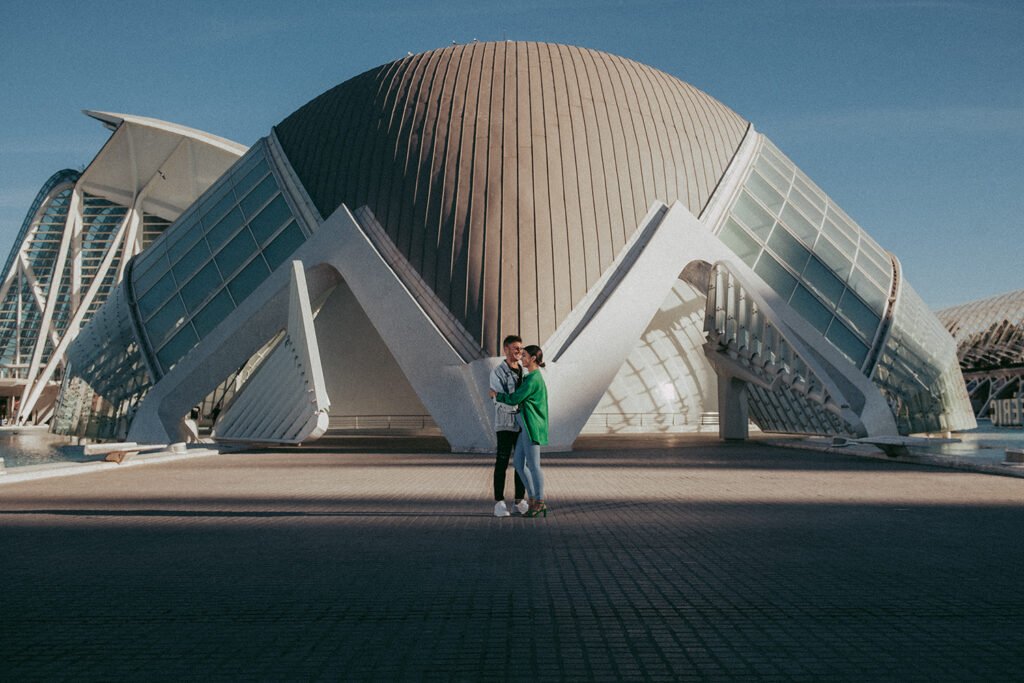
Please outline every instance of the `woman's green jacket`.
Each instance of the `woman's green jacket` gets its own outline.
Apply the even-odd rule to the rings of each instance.
[[[516,391],[510,394],[500,392],[496,396],[496,400],[502,403],[510,405],[518,405],[529,435],[533,442],[540,445],[546,445],[548,441],[548,405],[546,384],[540,371],[534,371],[524,376],[522,383]]]

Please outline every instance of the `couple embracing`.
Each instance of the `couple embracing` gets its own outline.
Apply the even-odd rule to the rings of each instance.
[[[494,473],[495,516],[504,517],[511,515],[504,500],[505,477],[510,456],[514,448],[515,490],[515,510],[526,517],[547,516],[547,507],[544,501],[544,480],[540,462],[540,446],[548,443],[548,406],[546,385],[540,369],[545,367],[542,349],[535,345],[524,346],[519,335],[510,335],[503,340],[504,359],[491,373],[489,394],[495,401],[495,426],[497,438],[497,454]]]

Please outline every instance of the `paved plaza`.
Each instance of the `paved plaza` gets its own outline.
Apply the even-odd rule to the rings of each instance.
[[[1024,505],[1024,480],[747,443],[721,444],[709,439],[652,445],[629,441],[582,442],[575,453],[545,455],[549,518],[492,517],[490,456],[448,454],[439,443],[337,439],[324,445],[284,451],[215,455],[0,486],[0,676],[4,680],[685,680],[1011,680],[1024,672]]]

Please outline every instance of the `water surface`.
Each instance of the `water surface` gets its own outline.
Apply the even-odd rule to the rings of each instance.
[[[73,438],[52,434],[44,429],[35,427],[25,428],[5,428],[0,429],[0,455],[4,460],[6,468],[64,462],[79,462],[84,460],[83,448],[73,444]]]

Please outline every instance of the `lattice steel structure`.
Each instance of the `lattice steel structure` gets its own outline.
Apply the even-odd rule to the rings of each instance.
[[[956,342],[958,359],[976,415],[981,418],[989,416],[992,402],[996,400],[1024,398],[1024,387],[1021,382],[1024,377],[1024,290],[1018,290],[940,310],[937,315]]]
[[[776,147],[728,107],[666,73],[609,54],[561,45],[502,42],[453,46],[398,60],[361,74],[322,94],[281,122],[128,267],[122,295],[110,301],[112,329],[127,339],[122,389],[110,392],[110,365],[84,343],[73,348],[66,431],[75,433],[108,418],[107,436],[154,440],[179,438],[181,416],[285,329],[290,263],[301,261],[314,307],[332,419],[435,423],[455,449],[488,449],[493,439],[485,380],[503,335],[514,331],[546,348],[554,444],[567,447],[579,432],[694,428],[701,416],[718,408],[724,437],[745,437],[748,416],[765,430],[861,436],[972,428],[974,424],[950,337],[901,276],[899,264]],[[257,405],[243,385],[231,401]]]

